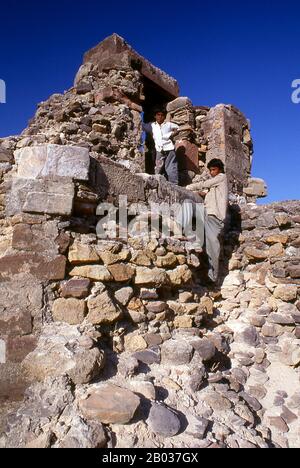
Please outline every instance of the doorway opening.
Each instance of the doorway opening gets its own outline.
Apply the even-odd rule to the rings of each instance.
[[[150,123],[154,121],[154,113],[156,108],[166,107],[169,102],[173,101],[176,98],[150,80],[144,77],[144,93],[145,99],[143,105],[143,120],[145,124]],[[155,167],[156,155],[155,144],[153,138],[150,134],[146,134],[144,142],[145,166],[146,173],[151,174],[155,174]]]

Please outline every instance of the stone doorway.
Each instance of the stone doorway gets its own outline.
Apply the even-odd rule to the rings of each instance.
[[[148,80],[145,76],[143,81],[144,89],[144,93],[145,99],[143,105],[143,119],[144,123],[149,123],[154,121],[154,112],[157,107],[166,107],[168,103],[172,101],[175,98],[165,90],[149,79]],[[145,162],[145,167],[146,173],[150,174],[154,174],[155,168],[155,158],[156,154],[154,141],[151,135],[146,135],[144,144]]]

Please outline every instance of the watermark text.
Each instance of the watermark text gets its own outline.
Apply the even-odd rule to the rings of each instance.
[[[5,104],[6,102],[6,84],[4,80],[0,79],[0,104]]]
[[[292,83],[292,87],[294,90],[291,97],[294,104],[300,104],[300,79],[295,79]]]

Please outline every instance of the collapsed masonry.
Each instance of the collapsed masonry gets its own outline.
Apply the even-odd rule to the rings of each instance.
[[[114,35],[86,54],[84,63],[77,75],[74,88],[62,95],[55,95],[40,105],[36,115],[22,135],[0,140],[0,396],[4,423],[0,443],[5,447],[169,447],[251,447],[296,446],[299,439],[299,364],[300,206],[297,201],[260,208],[251,202],[267,194],[264,182],[250,177],[253,148],[248,121],[234,106],[194,107],[189,99],[179,97],[178,83],[137,54],[118,36]],[[104,201],[117,205],[118,197],[126,195],[130,208],[142,207],[142,212],[148,213],[150,203],[182,204],[186,198],[201,203],[203,199],[183,188],[188,183],[206,178],[205,163],[215,157],[223,158],[229,177],[232,203],[222,262],[222,287],[216,291],[206,287],[201,278],[205,265],[203,256],[192,243],[172,238],[147,238],[140,221],[136,221],[137,234],[126,240],[100,240],[96,228],[101,218],[96,207]],[[142,112],[146,122],[156,104],[167,104],[170,119],[182,126],[176,147],[181,161],[181,187],[172,186],[164,178],[151,175],[147,149],[142,144]],[[113,221],[109,227],[118,230],[119,224]],[[15,402],[15,412],[5,417]],[[278,371],[284,378],[278,383]]]

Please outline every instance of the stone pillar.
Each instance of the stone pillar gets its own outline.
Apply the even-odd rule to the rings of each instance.
[[[253,145],[250,133],[250,126],[249,122],[241,112],[233,106],[221,104],[210,110],[207,115],[202,121],[201,125],[204,135],[208,141],[208,149],[206,155],[206,163],[215,158],[221,159],[225,164],[231,191],[239,194],[243,194],[243,188],[248,185],[248,178],[251,172]]]
[[[186,97],[180,97],[168,104],[167,110],[169,114],[169,119],[174,123],[180,126],[180,130],[178,135],[176,138],[176,150],[179,162],[180,184],[184,186],[191,183],[196,174],[199,174],[199,152],[197,144],[196,146],[195,117],[194,109],[190,99]]]

